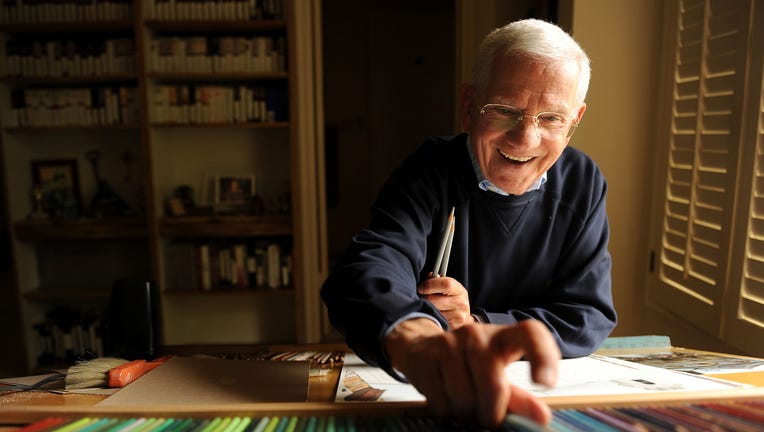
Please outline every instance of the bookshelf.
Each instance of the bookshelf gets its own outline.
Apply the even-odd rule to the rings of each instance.
[[[4,182],[18,296],[21,300],[27,362],[30,370],[73,359],[85,349],[100,349],[95,340],[105,316],[112,281],[126,276],[153,281],[161,291],[163,345],[201,344],[306,343],[321,339],[318,291],[325,274],[324,217],[321,168],[320,70],[313,38],[316,11],[311,6],[290,0],[192,1],[119,0],[92,4],[4,2],[0,14],[0,96]],[[67,322],[56,322],[51,316],[66,317]]]

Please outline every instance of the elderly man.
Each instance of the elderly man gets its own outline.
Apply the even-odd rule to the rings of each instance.
[[[348,250],[321,290],[333,324],[344,334],[350,347],[363,359],[418,387],[436,414],[478,419],[485,426],[497,426],[509,410],[547,424],[551,417],[548,407],[529,393],[512,385],[503,374],[508,363],[524,358],[531,362],[534,381],[551,386],[556,380],[558,358],[589,355],[608,335],[617,322],[611,295],[611,260],[607,249],[609,234],[605,203],[606,181],[594,162],[582,152],[567,145],[583,115],[590,74],[589,59],[576,42],[557,26],[538,20],[522,20],[495,30],[481,43],[474,65],[472,82],[461,87],[461,112],[465,134],[428,141],[401,165],[384,186],[372,208],[370,227],[355,235]],[[447,273],[434,265],[447,260]],[[451,228],[453,220],[453,239],[443,242]]]

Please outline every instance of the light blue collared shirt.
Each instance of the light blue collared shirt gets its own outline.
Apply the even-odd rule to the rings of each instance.
[[[480,189],[493,192],[507,197],[509,194],[489,181],[484,175],[480,167],[476,156],[471,147],[470,137],[468,135],[466,142],[466,144],[472,165],[478,180],[478,185]],[[540,178],[528,187],[527,192],[539,189],[547,180],[547,172],[544,172]]]

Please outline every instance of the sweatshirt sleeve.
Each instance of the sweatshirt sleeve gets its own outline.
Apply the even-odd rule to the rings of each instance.
[[[433,183],[422,179],[429,175],[427,167],[435,152],[428,152],[424,147],[407,160],[385,184],[371,209],[370,225],[353,237],[347,250],[323,285],[321,295],[328,309],[330,322],[345,338],[348,345],[365,361],[391,372],[391,367],[383,349],[383,339],[391,325],[405,316],[425,315],[438,321],[443,328],[448,328],[447,322],[432,304],[421,299],[416,291],[427,254],[428,237],[433,228],[433,220],[437,220],[439,225],[445,226],[448,211],[437,196],[443,192],[433,189]]]

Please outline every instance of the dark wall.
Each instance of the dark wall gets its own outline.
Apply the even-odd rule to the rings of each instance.
[[[400,162],[429,136],[446,135],[454,131],[455,57],[454,5],[452,1],[332,0],[323,2],[323,36],[324,90],[326,131],[327,211],[330,259],[336,257],[346,246],[351,236],[367,223],[369,208],[383,182]]]

